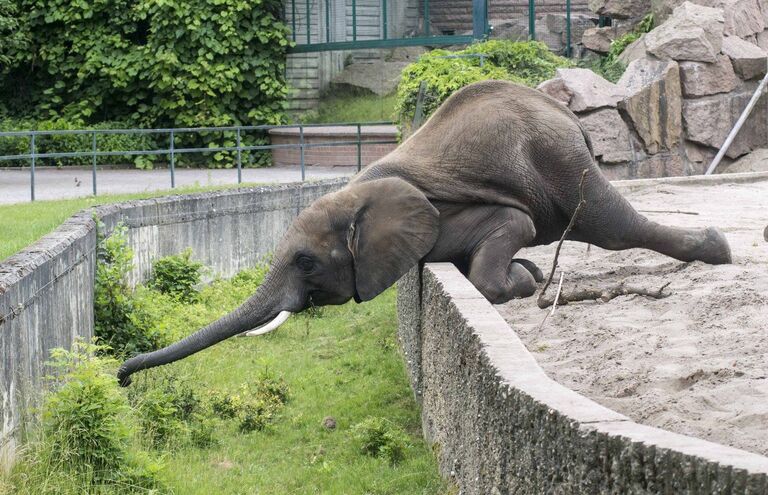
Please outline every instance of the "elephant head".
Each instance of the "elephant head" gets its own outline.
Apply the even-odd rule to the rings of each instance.
[[[358,302],[370,300],[395,282],[431,250],[438,237],[438,212],[419,189],[399,178],[384,178],[363,182],[352,183],[343,189],[320,198],[296,218],[276,249],[269,272],[255,294],[235,310],[182,340],[162,349],[130,358],[119,368],[118,377],[122,385],[129,385],[131,373],[179,360],[228,338],[271,322],[269,328],[277,327],[275,320],[284,320],[287,314],[299,312],[313,305],[327,305],[342,304],[353,298]]]

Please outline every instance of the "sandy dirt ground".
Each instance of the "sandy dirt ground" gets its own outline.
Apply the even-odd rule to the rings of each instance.
[[[768,455],[768,244],[762,236],[768,221],[768,180],[759,183],[700,186],[659,185],[625,195],[638,210],[667,210],[699,213],[695,215],[676,213],[643,213],[653,220],[681,227],[719,226],[729,240],[735,262],[731,265],[711,266],[699,262],[683,263],[647,250],[607,251],[573,242],[564,243],[559,264],[565,273],[563,291],[589,286],[604,287],[623,280],[652,290],[668,284],[669,297],[657,300],[635,295],[617,297],[609,302],[580,302],[561,307],[539,328],[547,311],[537,308],[534,296],[496,307],[519,335],[550,377],[601,404],[628,416],[637,422]],[[547,276],[549,272],[556,244],[521,251],[520,256],[536,262]],[[548,293],[554,294],[560,271]]]

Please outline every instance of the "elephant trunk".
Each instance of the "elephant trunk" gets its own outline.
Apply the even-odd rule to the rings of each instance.
[[[254,295],[236,309],[193,334],[177,342],[159,350],[139,355],[129,359],[122,364],[118,371],[117,376],[121,386],[131,385],[130,375],[138,371],[163,365],[182,359],[207,348],[228,338],[263,325],[276,317],[281,311],[280,305],[281,301],[273,281],[277,278],[271,272]]]

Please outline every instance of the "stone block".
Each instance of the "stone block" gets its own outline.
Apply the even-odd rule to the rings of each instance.
[[[724,19],[722,10],[702,6],[686,1],[675,9],[672,16],[664,23],[646,35],[645,41],[648,52],[660,58],[667,58],[675,60],[685,60],[715,63],[722,47],[724,27]]]
[[[354,88],[369,91],[380,96],[384,96],[393,93],[399,83],[402,70],[410,63],[406,61],[394,61],[388,62],[382,61],[378,61],[374,63],[354,63],[349,65],[340,73],[334,77],[330,83],[332,87],[341,88]]]
[[[610,27],[605,27],[601,28],[597,27],[584,30],[581,41],[585,48],[600,53],[607,53],[610,49],[611,44],[614,39],[614,30]]]
[[[584,112],[606,107],[616,108],[617,104],[626,94],[616,85],[611,83],[588,69],[573,68],[575,69],[558,69],[555,78],[541,84],[537,89],[564,103],[574,112]]]
[[[680,62],[680,71],[683,93],[685,97],[697,97],[729,92],[735,89],[740,82],[736,76],[730,58],[725,55],[719,55],[716,63],[694,62]]]
[[[622,163],[631,161],[633,157],[630,145],[630,132],[628,126],[622,119],[618,111],[613,108],[604,108],[579,117],[581,122],[588,132],[592,141],[596,158],[603,163],[610,164]]]
[[[724,143],[729,133],[748,103],[757,87],[757,83],[748,83],[730,93],[717,95],[691,100],[685,100],[683,107],[683,118],[687,139],[694,142],[713,148],[719,149]],[[735,159],[755,149],[768,146],[768,109],[766,105],[768,97],[763,96],[744,125],[727,152],[727,156]]]
[[[709,7],[720,9],[724,12],[724,31],[726,35],[735,36],[746,38],[763,31],[766,27],[758,0],[693,0],[695,3]]]
[[[619,108],[628,115],[636,131],[641,138],[649,155],[665,150],[669,150],[679,143],[682,132],[681,111],[682,100],[679,68],[676,62],[669,60],[665,61],[647,58],[641,58],[631,63],[617,85],[625,91],[628,96],[619,104]]]
[[[753,44],[734,36],[729,36],[724,38],[722,48],[722,52],[731,59],[735,71],[742,80],[750,80],[755,78],[764,76],[768,65],[768,55],[765,50]]]
[[[626,47],[624,51],[619,55],[618,59],[627,66],[637,59],[644,58],[647,54],[647,47],[645,41],[647,34],[644,34],[638,39]]]
[[[588,6],[591,11],[599,15],[620,19],[630,19],[640,17],[651,11],[651,0],[589,0]]]
[[[719,168],[717,173],[734,173],[757,172],[768,172],[768,149],[757,149],[741,158],[733,163]]]

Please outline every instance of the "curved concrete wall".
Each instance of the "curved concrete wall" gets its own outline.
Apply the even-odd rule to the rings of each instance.
[[[0,263],[0,376],[1,409],[0,465],[7,465],[14,452],[14,434],[19,426],[28,402],[34,399],[50,348],[69,347],[76,337],[90,338],[93,334],[93,284],[95,268],[96,231],[95,216],[101,219],[108,232],[121,222],[128,227],[128,243],[134,252],[134,270],[131,276],[131,284],[146,279],[153,260],[191,247],[196,258],[221,276],[230,276],[257,263],[272,250],[294,217],[305,207],[321,196],[343,187],[346,179],[325,182],[242,189],[128,202],[94,208],[74,215],[55,231],[21,252]]]
[[[441,473],[453,479],[464,495],[475,494],[613,493],[768,494],[768,458],[763,456],[650,427],[643,426],[580,395],[548,378],[511,328],[495,309],[452,264],[437,263],[413,270],[400,281],[398,295],[399,334],[417,400],[421,403],[424,434],[437,448]]]

